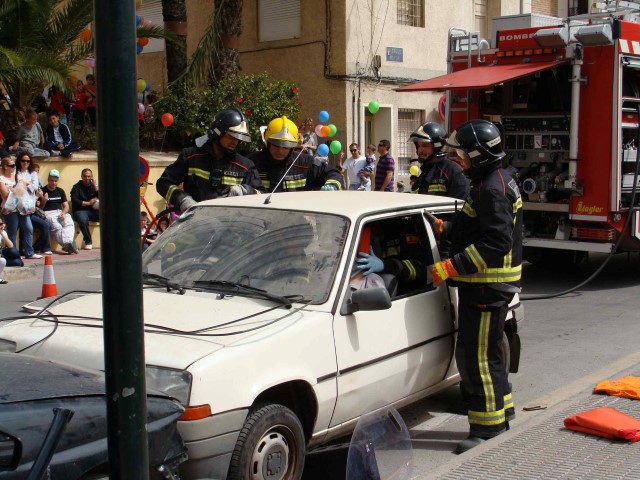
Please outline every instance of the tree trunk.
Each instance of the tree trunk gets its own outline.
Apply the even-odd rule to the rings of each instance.
[[[213,62],[213,80],[217,81],[231,77],[236,76],[240,70],[239,59],[239,46],[240,36],[242,32],[242,18],[243,0],[215,0],[215,17],[219,25],[219,32],[215,58]]]
[[[177,42],[165,41],[166,54],[167,76],[170,84],[183,73],[187,66],[187,23],[186,0],[162,0],[162,11],[165,28],[169,31],[173,32],[178,38]]]

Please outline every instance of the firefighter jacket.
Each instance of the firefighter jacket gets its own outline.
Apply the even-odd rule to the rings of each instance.
[[[179,205],[185,195],[189,195],[197,202],[227,196],[230,186],[241,185],[248,195],[265,191],[253,162],[237,153],[226,156],[222,158],[217,158],[212,151],[211,144],[207,143],[201,148],[195,146],[183,149],[175,162],[167,167],[156,183],[157,192],[174,205]],[[183,184],[182,189],[179,184]]]
[[[345,188],[343,176],[338,171],[319,159],[307,154],[294,152],[290,153],[283,161],[274,160],[266,148],[249,156],[255,164],[262,182],[267,192],[272,192],[278,183],[287,172],[277,191],[319,190],[323,185],[333,185],[337,191]],[[287,171],[287,170],[295,158],[295,164]]]
[[[398,219],[385,222],[383,237],[380,239],[374,236],[372,240],[372,247],[376,255],[383,261],[384,267],[383,272],[392,274],[408,288],[414,283],[424,285],[427,280],[427,272],[429,245],[424,245],[419,234],[408,219]]]
[[[469,192],[469,180],[465,175],[463,169],[456,163],[448,159],[443,155],[439,155],[432,160],[425,161],[421,166],[421,173],[412,188],[412,193],[427,194],[452,197],[465,200]]]
[[[461,275],[452,279],[459,284],[496,284],[494,288],[511,287],[514,292],[519,288],[521,275],[522,249],[522,200],[515,180],[498,164],[492,167],[482,176],[473,178],[470,193],[462,209],[455,218],[452,226],[450,255],[454,266]]]

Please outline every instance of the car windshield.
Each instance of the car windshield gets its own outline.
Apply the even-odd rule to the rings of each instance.
[[[306,212],[232,207],[202,206],[189,211],[172,224],[143,254],[143,273],[160,275],[173,284],[216,290],[220,286],[219,282],[233,282],[264,290],[278,296],[298,296],[314,304],[324,303],[328,297],[344,247],[349,225],[348,219],[340,216]],[[242,290],[235,290],[236,294],[242,294]]]

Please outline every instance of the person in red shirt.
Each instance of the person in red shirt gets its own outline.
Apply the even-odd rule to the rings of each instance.
[[[85,116],[86,110],[86,99],[85,88],[84,81],[78,80],[76,84],[76,92],[74,101],[72,106],[73,118],[75,128],[84,129]]]
[[[94,127],[96,126],[96,91],[95,78],[93,74],[89,74],[85,76],[86,80],[86,86],[85,90],[86,100],[86,111],[88,115],[90,124]]]
[[[50,89],[49,95],[51,108],[58,114],[59,120],[61,124],[67,124],[66,108],[69,102],[63,92],[54,84]]]

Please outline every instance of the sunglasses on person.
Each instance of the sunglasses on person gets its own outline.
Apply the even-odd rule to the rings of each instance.
[[[15,168],[16,166],[15,162],[14,164],[6,164],[7,167],[11,168]]]
[[[384,147],[386,146],[382,144],[378,144],[378,147]]]
[[[359,150],[355,149],[353,149],[349,151],[351,152],[349,153],[355,153]]]
[[[21,159],[20,162],[23,163],[30,163],[31,161],[30,159],[26,158],[25,159]]]

